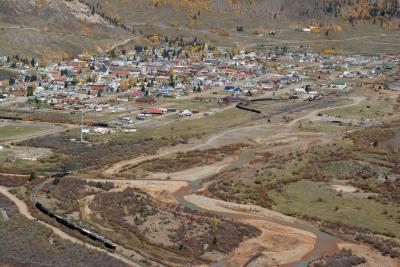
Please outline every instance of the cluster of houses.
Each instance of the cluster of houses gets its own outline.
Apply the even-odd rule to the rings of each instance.
[[[22,61],[14,56],[0,56],[0,66],[18,74],[16,79],[0,80],[0,94],[3,102],[11,95],[27,96],[28,101],[44,102],[55,110],[92,108],[99,109],[98,105],[91,104],[92,99],[103,98],[116,94],[121,101],[129,99],[144,100],[162,98],[179,98],[206,91],[225,92],[232,100],[243,95],[250,96],[268,91],[275,91],[290,85],[310,81],[310,75],[325,75],[336,78],[328,81],[328,87],[342,90],[347,88],[349,80],[357,78],[371,79],[395,68],[399,63],[399,58],[383,58],[368,56],[337,56],[328,54],[307,52],[300,46],[296,49],[289,49],[285,47],[268,47],[261,51],[238,51],[234,53],[228,49],[208,49],[207,44],[201,52],[199,57],[192,57],[185,53],[181,53],[182,47],[170,47],[166,44],[150,49],[133,49],[116,55],[104,52],[100,52],[93,56],[81,55],[69,60],[62,60],[48,64],[44,64],[33,60]],[[303,90],[299,86],[294,93],[308,93],[319,94],[314,90]],[[147,115],[144,113],[137,118],[142,119]]]

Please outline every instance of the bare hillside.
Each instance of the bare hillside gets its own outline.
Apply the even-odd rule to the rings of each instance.
[[[78,1],[44,0],[6,0],[0,2],[0,54],[15,54],[13,53],[41,56],[65,56],[80,53],[86,50],[92,51],[98,48],[106,48],[118,40],[126,38],[126,32],[110,24],[97,14],[92,14],[91,10],[85,5]]]

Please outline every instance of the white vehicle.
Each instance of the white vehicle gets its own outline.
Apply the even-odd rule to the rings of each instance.
[[[188,110],[185,110],[181,112],[178,114],[181,116],[192,116],[192,112]]]
[[[121,120],[119,121],[126,123],[132,123],[132,120],[128,117],[123,117],[118,119]]]
[[[96,128],[95,127],[94,132],[100,134],[104,134],[108,132],[108,129],[104,128],[102,128],[98,127],[100,128]]]
[[[134,133],[138,130],[134,129],[125,129],[124,132],[127,133]]]
[[[139,113],[136,117],[136,119],[140,120],[144,120],[145,118],[145,114],[141,113]]]

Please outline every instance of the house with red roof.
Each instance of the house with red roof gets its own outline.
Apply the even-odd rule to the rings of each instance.
[[[88,86],[91,90],[98,91],[102,91],[106,90],[111,89],[111,87],[107,85],[103,84],[87,84],[87,88]]]
[[[165,112],[161,109],[157,108],[150,108],[148,109],[144,112],[142,112],[146,114],[157,115],[163,115],[164,113]]]
[[[143,96],[144,92],[143,92],[139,90],[131,90],[127,92],[128,96],[139,97]]]
[[[132,72],[132,70],[128,69],[112,69],[111,71],[110,69],[110,74],[114,76],[129,76]]]

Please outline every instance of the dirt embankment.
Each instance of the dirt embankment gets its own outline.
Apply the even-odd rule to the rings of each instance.
[[[227,264],[242,266],[250,260],[253,256],[258,254],[263,255],[262,260],[260,256],[258,261],[267,266],[274,266],[294,262],[311,252],[316,244],[316,235],[311,232],[297,228],[292,227],[287,225],[298,223],[296,219],[253,205],[240,205],[213,199],[197,195],[187,195],[185,200],[207,211],[219,213],[239,221],[243,223],[251,225],[263,231],[259,236],[245,241],[223,261]]]

